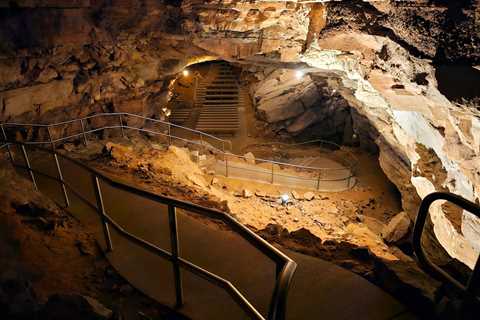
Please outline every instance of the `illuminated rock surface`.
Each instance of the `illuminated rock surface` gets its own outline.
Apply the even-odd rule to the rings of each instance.
[[[381,168],[402,194],[403,209],[413,221],[421,198],[434,191],[450,191],[476,202],[480,196],[480,114],[477,108],[455,105],[438,91],[433,63],[462,62],[478,66],[480,57],[478,32],[473,5],[451,5],[409,6],[396,2],[303,4],[299,1],[144,1],[98,1],[42,1],[42,11],[27,3],[17,9],[0,9],[5,18],[0,20],[0,115],[2,120],[12,120],[53,122],[101,112],[121,111],[150,116],[157,114],[169,98],[168,90],[174,77],[187,65],[205,60],[222,59],[242,68],[256,106],[257,116],[271,124],[280,124],[292,136],[304,133],[317,124],[328,123],[333,136],[351,127],[361,144],[375,143],[378,148]],[[438,205],[432,213],[435,234],[449,254],[472,268],[479,252],[480,222],[465,212],[459,226]],[[348,107],[353,107],[351,125],[345,120]],[[26,27],[21,21],[32,21]],[[295,70],[303,70],[299,78]]]

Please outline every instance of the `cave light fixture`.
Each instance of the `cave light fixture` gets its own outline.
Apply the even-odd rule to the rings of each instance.
[[[282,194],[280,198],[281,198],[281,201],[282,205],[286,205],[289,201],[289,195],[287,194]]]
[[[184,77],[187,77],[189,74],[190,73],[189,70],[185,69],[184,69],[182,73]]]
[[[301,70],[297,70],[295,73],[296,78],[299,80],[303,78],[304,74],[305,73]]]

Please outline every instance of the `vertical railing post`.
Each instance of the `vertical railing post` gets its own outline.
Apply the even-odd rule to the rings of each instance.
[[[14,165],[14,158],[9,144],[7,144],[7,149],[12,165]],[[1,129],[4,141],[7,143],[8,143],[7,139],[8,140],[5,129],[3,124],[0,124]]]
[[[226,141],[222,140],[222,152],[225,153],[225,142]]]
[[[69,207],[70,203],[68,196],[67,191],[64,180],[59,161],[56,151],[54,142],[50,131],[50,127],[48,126],[47,125],[47,130],[53,153],[53,156],[56,164],[58,176],[62,189],[64,197],[65,205],[65,207]]]
[[[27,167],[27,169],[31,178],[34,189],[38,191],[38,187],[36,181],[35,176],[32,170],[28,157],[24,144],[22,144],[21,147],[24,160],[25,163]]]
[[[120,126],[122,137],[126,138],[125,137],[125,134],[123,124],[122,118],[122,114],[120,112],[119,117]]]
[[[225,176],[228,177],[228,157],[226,153],[224,153],[225,163]]]
[[[85,127],[84,124],[83,119],[80,119],[82,131],[83,138],[84,142],[84,145],[87,146],[87,139],[85,131]]]
[[[170,147],[172,143],[171,134],[171,125],[169,122],[168,127],[168,144]]]
[[[274,182],[274,164],[272,161],[271,166],[271,184],[275,183]]]
[[[180,308],[183,304],[183,294],[182,281],[179,262],[179,252],[178,229],[177,223],[176,208],[172,205],[168,205],[169,224],[171,245],[172,263],[173,270],[175,281],[176,305],[177,308]]]
[[[106,215],[103,198],[102,196],[99,179],[96,175],[92,174],[92,180],[94,187],[95,194],[97,205],[97,211],[100,216],[107,247],[107,252],[111,252],[113,249],[113,245],[109,228],[108,222],[105,217]]]
[[[317,185],[316,189],[319,190],[321,177],[321,170],[319,170],[318,173]]]

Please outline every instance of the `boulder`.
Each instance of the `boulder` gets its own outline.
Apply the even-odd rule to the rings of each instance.
[[[255,157],[253,153],[251,152],[247,152],[249,153],[244,154],[244,158],[246,162],[251,164],[255,164]]]
[[[256,196],[259,197],[263,198],[267,196],[265,191],[257,190],[255,193]]]
[[[0,93],[0,101],[3,101],[5,113],[8,116],[16,116],[29,111],[33,111],[43,113],[49,110],[73,104],[79,101],[81,97],[74,94],[72,82],[67,80],[56,80],[45,84],[41,84],[12,90],[8,90]]]
[[[120,163],[126,163],[133,159],[132,158],[133,148],[130,146],[126,146],[110,142],[107,142],[105,146],[105,151],[116,161]]]
[[[404,238],[408,233],[411,225],[411,221],[407,213],[402,211],[391,219],[387,225],[383,228],[382,232],[382,236],[384,240],[388,243],[393,243],[398,241]]]
[[[253,196],[253,194],[250,190],[246,189],[245,188],[242,192],[242,196],[245,198],[249,198]]]
[[[44,69],[39,75],[37,79],[37,81],[41,83],[45,83],[49,82],[54,79],[58,77],[58,74],[55,69],[49,67],[49,68]]]
[[[302,195],[301,195],[296,191],[294,190],[291,192],[294,199],[298,200],[302,200],[304,199]]]
[[[314,199],[315,198],[315,194],[314,193],[309,191],[309,192],[304,193],[303,198],[306,200],[310,201]]]

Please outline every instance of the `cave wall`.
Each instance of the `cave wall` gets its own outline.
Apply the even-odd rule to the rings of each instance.
[[[23,3],[16,7],[0,8],[0,13],[5,19],[0,19],[0,35],[3,46],[0,51],[0,119],[7,120],[14,118],[18,120],[51,122],[88,115],[96,112],[121,111],[150,116],[155,115],[168,100],[168,87],[177,74],[188,64],[204,58],[206,53],[202,50],[191,46],[176,30],[180,8],[157,1],[80,1],[77,8],[69,1],[41,1],[40,7],[31,4],[36,1]]]
[[[323,96],[322,90],[335,91],[355,110],[351,119],[363,138],[376,141],[383,170],[401,191],[404,208],[414,219],[419,199],[436,190],[449,190],[472,200],[479,199],[480,173],[480,124],[477,111],[453,106],[437,89],[432,62],[445,61],[479,65],[478,10],[473,1],[447,2],[443,1],[404,3],[394,1],[372,2],[354,1],[303,4],[299,1],[219,1],[95,0],[75,1],[45,0],[41,1],[11,1],[0,6],[0,118],[47,122],[105,111],[126,111],[147,115],[155,115],[168,99],[168,86],[185,65],[206,59],[223,59],[243,66],[275,69],[256,84],[253,90],[260,116],[269,121],[287,121],[292,133],[304,130],[297,118],[314,114],[317,96]],[[471,266],[479,249],[472,244],[478,243],[480,223],[464,212],[461,231],[468,239],[461,236],[440,208],[432,213],[437,235],[449,254]],[[435,154],[438,164],[433,175],[419,164],[432,162],[419,150],[418,144]],[[297,68],[305,69],[306,77],[287,86]],[[325,79],[327,86],[317,86],[314,77]],[[282,108],[272,101],[286,101]],[[269,92],[268,80],[276,87]]]

